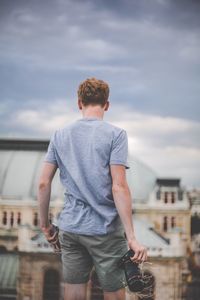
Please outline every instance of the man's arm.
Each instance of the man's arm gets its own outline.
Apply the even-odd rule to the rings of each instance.
[[[132,260],[136,262],[140,263],[147,260],[147,252],[146,248],[138,243],[135,237],[134,229],[132,219],[132,204],[131,195],[126,179],[126,175],[125,166],[121,165],[116,165],[112,164],[114,165],[110,165],[112,180],[112,191],[115,204],[120,217],[123,224],[127,239],[129,247],[135,252],[135,254]]]
[[[38,188],[38,192],[37,196],[39,204],[40,225],[40,227],[46,236],[47,237],[48,237],[50,230],[51,227],[49,223],[48,217],[49,209],[49,205],[51,193],[51,185],[52,181],[57,169],[57,165],[52,163],[44,162],[39,181]]]

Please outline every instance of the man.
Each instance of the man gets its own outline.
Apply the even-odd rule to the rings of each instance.
[[[147,260],[147,253],[146,248],[139,244],[135,237],[132,221],[132,204],[130,191],[126,179],[128,144],[126,131],[103,120],[104,113],[109,107],[109,86],[105,81],[90,78],[81,83],[78,90],[78,106],[82,113],[83,117],[64,127],[55,131],[52,136],[44,162],[38,189],[38,197],[40,209],[40,226],[48,240],[51,235],[51,226],[48,221],[48,212],[51,190],[51,182],[58,167],[61,181],[66,190],[64,206],[59,218],[59,238],[61,246],[63,269],[63,279],[65,283],[65,300],[84,300],[86,296],[86,288],[90,273],[94,265],[100,283],[104,292],[104,300],[125,300],[124,271],[118,268],[117,263],[130,247],[135,253],[132,261],[140,263]],[[125,239],[124,230],[126,235]]]

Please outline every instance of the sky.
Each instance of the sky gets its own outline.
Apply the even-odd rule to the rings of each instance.
[[[200,187],[200,104],[198,100],[200,93],[200,1],[195,0],[60,0],[0,0],[0,138],[49,139],[55,130],[66,125],[83,116],[77,105],[77,91],[79,83],[87,78],[94,77],[107,81],[110,87],[110,107],[104,116],[104,120],[125,129],[129,138],[129,155],[133,160],[135,156],[148,165],[161,177],[180,177],[183,185],[189,188]]]

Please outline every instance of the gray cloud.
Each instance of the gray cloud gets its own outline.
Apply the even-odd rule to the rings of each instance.
[[[173,176],[181,177],[184,184],[191,186],[199,186],[200,170],[200,146],[198,137],[200,133],[200,122],[191,121],[183,119],[171,117],[161,117],[161,116],[132,112],[122,105],[117,104],[110,107],[109,111],[105,113],[105,121],[109,121],[115,125],[125,129],[127,131],[129,139],[129,146],[130,160],[132,155],[140,158],[161,176]],[[3,130],[2,132],[4,136],[19,137],[30,137],[38,139],[50,137],[53,131],[70,123],[77,119],[82,117],[75,102],[62,99],[55,99],[45,110],[39,110],[35,108],[21,109],[14,112],[5,119],[1,118],[0,125]],[[0,108],[6,113],[7,106]],[[9,136],[7,132],[9,127]]]
[[[1,84],[1,99],[12,98],[13,94],[22,101],[28,101],[32,95],[36,98],[47,98],[51,95],[62,97],[66,96],[66,85],[72,86],[67,96],[72,97],[79,81],[85,77],[94,75],[107,79],[111,84],[113,99],[117,102],[124,101],[135,109],[152,113],[198,119],[199,111],[198,95],[199,91],[199,70],[197,66],[200,50],[198,18],[198,12],[199,6],[197,1],[116,1],[114,6],[112,1],[42,1],[16,1],[11,3],[3,1],[2,18],[0,60],[2,71],[0,76]],[[184,24],[180,27],[180,19]],[[11,83],[13,88],[9,89]]]
[[[177,155],[179,147],[187,154],[178,156],[184,159],[194,151],[196,160],[199,147],[199,120],[200,106],[199,101],[200,87],[199,83],[200,75],[199,64],[200,58],[199,19],[200,2],[192,0],[142,0],[138,1],[134,0],[74,1],[70,0],[44,1],[0,0],[0,80],[1,136],[21,136],[48,137],[55,127],[68,120],[69,112],[75,119],[78,115],[76,105],[76,92],[79,82],[89,77],[94,76],[108,81],[111,90],[110,99],[112,109],[107,115],[109,121],[119,122],[127,128],[134,147],[135,143],[140,146],[135,150],[138,155],[151,164],[150,156],[144,150],[148,148],[152,157],[154,152],[158,154],[153,164],[164,170],[169,162],[161,164],[164,160],[161,152],[169,155],[169,147],[173,147],[174,151]],[[37,129],[37,122],[41,122],[44,126]],[[192,168],[196,170],[192,161],[189,158]],[[24,126],[27,118],[29,126]],[[190,173],[193,182],[195,176]],[[181,162],[177,170],[181,170]]]

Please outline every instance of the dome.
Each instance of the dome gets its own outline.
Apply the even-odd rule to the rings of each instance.
[[[10,151],[0,150],[0,197],[4,199],[20,200],[21,199],[23,200],[36,199],[37,195],[37,186],[42,166],[44,155],[44,151],[28,151],[18,150]],[[53,181],[52,188],[52,193],[51,195],[52,199],[59,197],[63,197],[63,189],[60,183],[59,177],[59,173],[57,171]]]
[[[37,141],[30,141],[26,140],[22,141],[10,140],[5,141],[0,140],[0,198],[16,200],[22,199],[26,200],[31,199],[36,199],[37,193],[37,186],[44,156],[48,145],[48,141]],[[155,183],[156,175],[149,167],[138,159],[129,155],[128,162],[130,169],[126,169],[127,179],[134,201],[146,201]],[[51,199],[60,198],[62,199],[64,191],[59,178],[59,173],[57,171],[53,181]]]

